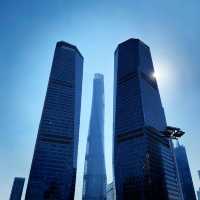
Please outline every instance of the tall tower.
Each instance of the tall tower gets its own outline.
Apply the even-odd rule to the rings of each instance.
[[[176,147],[175,148],[175,153],[177,164],[180,180],[183,194],[184,200],[196,200],[196,197],[194,188],[191,174],[187,157],[186,151],[184,146],[178,143]]]
[[[107,184],[106,193],[106,200],[115,200],[115,193],[114,182],[113,182],[109,184]]]
[[[200,187],[197,191],[197,194],[198,200],[200,200]],[[200,178],[200,170],[198,170],[199,180]]]
[[[116,200],[130,200],[134,199],[139,200],[181,200],[175,162],[170,141],[162,136],[161,131],[166,128],[166,123],[164,111],[162,105],[156,80],[153,76],[154,70],[149,47],[137,39],[131,39],[119,44],[115,52],[114,81],[114,108],[113,119],[114,141],[113,160],[116,195]]]
[[[82,85],[83,63],[83,57],[75,46],[62,41],[57,43],[56,47],[51,71],[46,95],[36,143],[30,173],[25,200],[43,200],[47,199],[62,200],[70,200],[74,199],[75,182],[76,178],[77,158],[79,131],[81,101]]]
[[[16,177],[14,180],[11,193],[10,198],[9,200],[21,200],[23,190],[25,179],[26,178]]]
[[[93,82],[93,91],[92,106],[91,113],[89,130],[87,142],[86,152],[84,173],[83,200],[106,200],[106,172],[105,168],[104,147],[104,80],[103,75],[99,74],[95,74]]]

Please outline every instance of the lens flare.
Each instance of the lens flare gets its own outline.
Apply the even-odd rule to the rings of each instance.
[[[159,78],[159,73],[158,72],[154,72],[152,75],[152,77],[156,79]]]

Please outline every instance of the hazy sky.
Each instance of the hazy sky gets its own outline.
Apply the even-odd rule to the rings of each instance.
[[[200,121],[199,117],[200,109],[200,85],[199,81],[200,71],[199,59],[200,45],[200,28],[199,24],[200,14],[200,0],[170,0],[166,1],[154,0],[117,0],[103,1],[75,0],[71,1],[65,0],[36,0],[32,1],[22,0],[0,0],[0,82],[0,132],[1,136],[0,145],[0,200],[6,200],[9,196],[14,176],[22,176],[28,178],[36,137],[44,99],[56,41],[63,40],[75,44],[79,49],[85,58],[84,69],[82,104],[78,169],[78,176],[75,200],[81,200],[82,184],[82,173],[84,165],[85,148],[89,122],[92,90],[92,81],[94,73],[103,73],[105,77],[106,114],[105,119],[105,134],[106,158],[108,181],[112,181],[111,159],[112,127],[112,113],[113,71],[113,54],[117,44],[131,37],[140,38],[150,47],[156,72],[159,74],[158,83],[168,124],[180,127],[187,132],[181,141],[186,147],[196,190],[200,185],[197,175],[197,171],[200,167],[199,153],[200,149]]]

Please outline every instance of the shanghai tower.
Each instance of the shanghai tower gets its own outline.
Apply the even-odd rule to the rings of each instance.
[[[45,99],[34,152],[25,199],[28,200],[73,200],[74,196],[77,164],[77,157],[79,133],[80,112],[81,106],[82,81],[83,67],[83,58],[78,49],[73,45],[62,41],[57,43],[55,50],[54,56]]]
[[[114,174],[116,193],[116,200],[181,200],[181,195],[174,156],[170,140],[164,137],[162,133],[166,127],[166,122],[165,117],[156,80],[153,76],[154,70],[149,47],[138,39],[132,38],[119,44],[115,52],[114,79],[114,97],[113,122],[114,138],[113,158]]]
[[[90,120],[89,130],[87,142],[85,162],[84,172],[83,189],[83,200],[106,200],[106,172],[105,168],[104,147],[104,79],[103,75],[99,74],[95,74],[93,82],[93,91],[92,106]]]

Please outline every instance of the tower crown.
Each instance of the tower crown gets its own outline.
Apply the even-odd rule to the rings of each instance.
[[[149,48],[149,46],[147,45],[141,40],[137,38],[129,38],[129,39],[119,44],[118,45],[115,51],[116,54],[117,49],[124,46],[125,47],[133,45],[141,45],[147,48]]]
[[[104,79],[104,78],[103,74],[97,73],[95,73],[95,77],[93,78],[98,79]]]
[[[83,58],[82,54],[80,52],[76,46],[71,44],[64,41],[59,41],[58,43],[57,41],[56,47],[62,48],[65,49],[69,48],[74,50]]]

